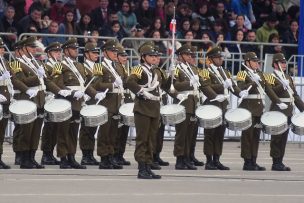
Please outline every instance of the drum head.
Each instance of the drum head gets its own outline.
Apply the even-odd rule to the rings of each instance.
[[[276,111],[268,111],[270,112],[266,112],[262,115],[261,120],[262,124],[266,125],[267,126],[279,126],[285,123],[287,123],[287,117],[283,113]]]
[[[102,115],[106,113],[107,112],[107,108],[101,105],[89,105],[85,106],[81,109],[80,114],[83,116],[87,116],[94,117]]]
[[[134,103],[125,103],[127,104],[123,104],[119,109],[119,113],[122,115],[129,116],[134,116],[133,110],[134,108]]]
[[[49,112],[63,112],[67,110],[67,109],[71,109],[71,104],[68,100],[62,99],[53,99],[49,101],[44,105],[44,109]]]
[[[17,100],[16,102],[12,103],[11,104],[9,107],[9,111],[14,114],[19,114],[23,115],[24,114],[28,114],[34,111],[36,111],[37,107],[35,103],[31,101],[27,100]]]
[[[199,106],[196,110],[195,112],[196,116],[202,119],[206,120],[213,119],[217,118],[222,115],[222,111],[219,107],[212,105],[202,105],[204,106]]]
[[[226,120],[236,122],[241,122],[243,121],[251,118],[251,113],[246,109],[241,108],[237,108],[235,109],[231,109],[226,112],[225,117]]]
[[[176,104],[169,104],[171,105],[166,105],[161,107],[160,112],[160,114],[164,115],[168,115],[168,114],[170,115],[178,112],[182,112],[185,108],[184,106]]]
[[[298,113],[293,116],[292,116],[291,120],[292,124],[296,125],[294,126],[304,127],[304,112],[300,113]]]

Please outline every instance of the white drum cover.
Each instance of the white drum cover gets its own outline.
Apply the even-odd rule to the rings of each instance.
[[[71,104],[68,100],[62,99],[50,99],[44,106],[44,108],[46,112],[46,118],[48,121],[55,122],[62,122],[67,120],[72,117],[72,113]]]
[[[221,125],[222,123],[222,110],[218,107],[214,105],[204,105],[200,106],[196,109],[195,114],[198,117],[200,126],[204,128],[209,129],[217,127]]]
[[[33,122],[37,117],[37,107],[35,103],[31,101],[27,100],[18,100],[10,104],[9,109],[12,115],[12,117],[15,123],[20,124],[25,124]]]
[[[134,103],[126,103],[122,105],[121,106],[119,109],[119,114],[121,114],[122,118],[122,123],[125,125],[133,127],[135,126],[134,119],[134,115],[133,111],[134,107]]]
[[[85,126],[92,127],[96,127],[100,125],[102,125],[108,121],[108,115],[107,108],[101,105],[86,105],[81,109],[80,113],[82,116],[83,117]]]
[[[238,108],[234,109],[229,109],[225,114],[225,118],[227,126],[228,129],[233,130],[245,130],[249,128],[252,124],[252,121],[251,114],[247,109],[241,108]]]
[[[291,121],[292,123],[291,128],[292,132],[293,132],[298,135],[304,135],[304,112],[300,112],[302,113],[298,113],[292,116]]]
[[[186,116],[185,107],[181,105],[177,104],[171,104],[167,105],[161,106],[160,113],[162,118],[162,122],[166,125],[173,125],[178,124],[182,122],[186,119]]]
[[[281,134],[287,130],[288,128],[287,120],[287,116],[284,114],[278,111],[268,111],[270,112],[265,112],[261,117],[261,124],[262,122],[264,132],[271,135],[276,135]]]

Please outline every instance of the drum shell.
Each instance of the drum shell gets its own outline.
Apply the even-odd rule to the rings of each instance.
[[[236,109],[232,109],[228,110],[225,114],[225,119],[226,125],[229,130],[238,131],[240,131],[248,129],[252,124],[252,118],[251,113],[246,109],[242,108],[238,108]],[[242,114],[242,117],[245,119],[242,121],[237,121],[229,120],[229,118],[226,118],[230,115],[228,114],[235,114],[233,113],[238,114]]]
[[[304,122],[303,117],[304,117],[304,113],[303,112],[301,113],[295,114],[291,119],[291,128],[292,132],[298,135],[304,135]],[[301,121],[303,124],[302,126],[299,126],[296,122],[295,123],[296,119],[301,119]],[[298,117],[300,118],[297,118]]]
[[[219,107],[212,105],[203,105],[205,106],[200,106],[197,108],[195,113],[197,117],[199,122],[199,126],[204,128],[206,129],[210,129],[215,128],[223,124],[222,115],[222,111]],[[206,118],[200,117],[199,112],[200,111],[207,110],[209,111],[211,109],[215,109],[220,113],[216,114],[215,115],[215,116],[211,118]],[[211,112],[212,111],[208,112],[211,113]]]
[[[107,121],[108,123],[108,113],[106,107],[105,107],[101,105],[86,105],[81,109],[80,114],[81,115],[84,122],[84,125],[88,127],[97,127],[97,126],[105,124]],[[99,115],[85,115],[84,111],[89,109],[93,112],[95,109],[95,112],[103,110],[102,111],[104,112],[97,114]],[[104,108],[101,108],[102,107]]]
[[[174,125],[178,124],[182,122],[186,119],[186,111],[184,106],[176,104],[167,104],[169,105],[162,106],[160,110],[161,116],[162,121],[164,125]],[[171,108],[177,110],[176,112],[173,112],[169,114],[168,113],[164,113],[164,109],[167,108]]]
[[[121,116],[121,121],[124,125],[132,127],[135,127],[134,116],[133,110],[134,106],[134,103],[126,103],[122,105],[121,106],[119,109],[119,113]]]
[[[279,135],[285,132],[288,128],[287,118],[283,113],[275,111],[269,111],[264,113],[261,118],[262,128],[263,132],[270,135]],[[283,117],[279,119],[283,119],[284,116],[284,122],[282,124],[275,126],[271,126],[264,123],[265,116],[267,116],[267,114],[272,114],[270,113],[274,112]]]
[[[2,120],[3,116],[3,108],[1,104],[0,106],[0,120]]]
[[[16,101],[9,106],[9,110],[11,114],[12,120],[17,124],[27,124],[33,122],[37,117],[37,107],[35,103],[31,101],[27,100],[20,100]],[[33,109],[29,109],[29,112],[24,114],[21,114],[13,111],[15,106],[18,106],[16,105],[24,107],[26,106],[27,108],[31,107]],[[32,105],[29,105],[30,104]]]
[[[58,112],[52,112],[47,109],[49,103],[46,103],[44,109],[45,107],[45,119],[50,122],[62,122],[67,120],[71,118],[72,117],[72,113],[71,104],[68,100],[62,99],[53,99],[55,100],[51,100],[48,102],[53,102],[51,101],[58,103],[56,102],[64,103],[66,105],[66,109],[64,111]]]

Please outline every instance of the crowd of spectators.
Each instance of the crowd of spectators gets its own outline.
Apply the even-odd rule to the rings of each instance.
[[[74,0],[0,0],[0,32],[15,33],[17,36],[24,32],[37,33],[62,34],[71,34],[89,36],[103,36],[116,37],[120,40],[126,37],[134,37],[138,38],[147,37],[159,39],[172,37],[170,30],[170,22],[173,17],[174,7],[176,7],[177,30],[176,39],[187,39],[188,43],[192,39],[202,40],[204,43],[194,43],[199,50],[206,51],[214,43],[221,41],[237,41],[283,43],[298,44],[299,12],[299,6],[295,4],[286,6],[283,0],[99,0],[99,6],[86,13],[81,13]],[[242,53],[248,51],[255,51],[258,55],[260,51],[257,45],[221,44],[224,53],[228,58],[231,52]],[[297,53],[297,48],[286,48],[279,46],[268,46],[264,49],[269,53],[284,52],[288,57]],[[45,46],[54,41],[64,42],[67,38],[63,36],[58,37],[49,36],[41,38],[41,42]],[[162,52],[170,52],[170,44],[160,40],[156,41]],[[9,47],[16,40],[16,36],[2,36]],[[125,46],[135,48],[140,45],[135,41],[126,42]],[[92,38],[79,38],[79,43],[82,47],[87,40],[97,40]],[[100,44],[99,40],[95,41]]]

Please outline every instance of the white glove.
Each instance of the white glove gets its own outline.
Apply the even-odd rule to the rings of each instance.
[[[257,81],[261,81],[261,80],[260,76],[256,73],[254,73],[253,75],[252,73],[253,79],[253,80],[257,82]]]
[[[232,87],[232,83],[231,79],[226,79],[224,82],[224,88],[227,89],[230,87]]]
[[[248,90],[244,90],[240,92],[239,95],[241,98],[247,97],[249,94]]]
[[[6,102],[7,100],[5,96],[1,94],[0,95],[0,102]]]
[[[160,98],[146,91],[143,91],[142,93],[145,98],[153,100],[159,100]]]
[[[71,91],[69,90],[61,90],[57,93],[60,95],[64,97],[66,97],[70,95],[71,95]]]
[[[288,108],[288,105],[284,103],[280,103],[276,105],[282,110],[284,110]]]
[[[179,94],[176,96],[178,100],[183,101],[181,100],[186,100],[188,97],[188,95],[186,94]]]
[[[119,87],[123,85],[123,83],[120,77],[117,77],[115,81],[114,80],[114,85],[117,87]]]
[[[199,80],[196,80],[195,77],[192,77],[190,80],[190,86],[197,87],[199,83]]]
[[[11,76],[9,72],[10,71],[4,71],[4,73],[0,76],[0,80],[5,80],[10,78]]]
[[[39,78],[43,78],[45,74],[45,70],[41,67],[40,66],[37,70],[37,73]]]
[[[84,96],[84,92],[79,90],[75,92],[73,96],[76,98],[77,98],[77,100],[83,97]]]
[[[95,96],[95,100],[99,100],[97,101],[101,100],[100,101],[104,99],[106,96],[107,95],[103,92],[99,92],[101,93],[97,93]]]
[[[26,92],[27,96],[28,94],[30,98],[31,98],[35,97],[38,93],[38,90],[28,89]]]
[[[289,80],[287,78],[286,80],[284,79],[283,78],[282,83],[285,90],[289,85]]]

